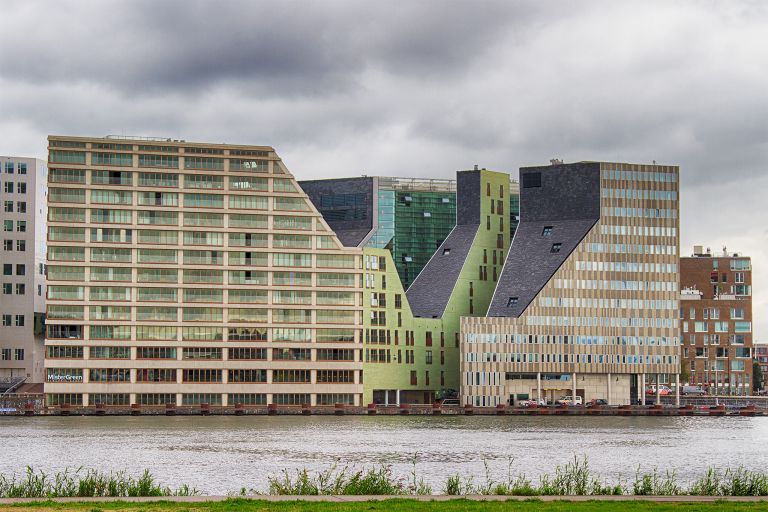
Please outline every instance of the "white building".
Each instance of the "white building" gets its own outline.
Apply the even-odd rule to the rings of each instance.
[[[24,384],[43,382],[44,355],[43,350],[43,322],[45,311],[45,282],[47,167],[44,161],[33,158],[0,156],[0,193],[2,232],[0,311],[0,392],[17,389]]]

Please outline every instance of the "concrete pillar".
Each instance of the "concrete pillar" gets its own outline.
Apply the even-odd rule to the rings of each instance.
[[[641,386],[641,394],[642,398],[641,401],[641,405],[645,405],[646,389],[645,391],[646,379],[646,374],[642,372],[641,377],[641,381],[642,379]]]
[[[576,401],[575,399],[576,395],[576,381],[577,375],[574,371],[574,373],[572,373],[572,404],[575,405]]]
[[[402,405],[400,403],[400,389],[396,390],[396,405],[398,406]]]
[[[607,375],[607,396],[606,398],[608,405],[611,405],[611,399],[612,389],[611,390],[612,383],[612,374],[609,372]]]
[[[541,372],[537,372],[537,402],[541,400],[542,396],[541,385]]]
[[[659,375],[657,372],[655,381],[656,383],[656,395],[655,404],[658,405],[661,403],[660,394],[660,373]]]
[[[675,391],[675,399],[676,407],[680,407],[680,385],[679,374],[676,374],[675,377],[676,390]]]
[[[387,406],[389,405],[389,390],[386,390],[384,391],[385,395],[384,405]]]

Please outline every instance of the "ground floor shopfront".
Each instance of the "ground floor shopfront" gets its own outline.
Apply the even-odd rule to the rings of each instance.
[[[606,400],[609,405],[627,405],[641,403],[648,398],[657,402],[665,391],[656,383],[664,380],[661,375],[651,374],[617,374],[611,373],[599,374],[591,373],[587,374],[571,373],[563,374],[531,373],[527,374],[507,373],[505,384],[508,405],[517,405],[520,401],[533,399],[553,403],[568,396],[577,396],[582,398],[583,404],[592,400]],[[674,386],[673,392],[677,393],[680,386]],[[650,396],[647,391],[651,390]]]

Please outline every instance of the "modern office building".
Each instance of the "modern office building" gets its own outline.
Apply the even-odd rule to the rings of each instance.
[[[377,248],[365,248],[364,302],[365,306],[364,400],[383,404],[430,403],[450,390],[459,391],[459,336],[460,316],[485,315],[509,247],[509,220],[508,205],[510,179],[507,174],[483,170],[457,172],[457,217],[456,224],[406,292],[389,250]]]
[[[456,224],[457,197],[455,180],[381,177],[357,177],[306,181],[299,182],[302,187],[331,227],[346,246],[353,246],[390,249],[395,266],[405,289],[409,287]],[[508,212],[510,236],[514,234],[519,212],[519,186],[513,180],[510,184],[509,205],[503,209]]]
[[[461,318],[461,393],[465,404],[493,406],[528,398],[555,400],[563,396],[581,396],[584,400],[606,399],[612,404],[627,404],[643,395],[646,382],[666,381],[666,376],[680,374],[678,299],[679,269],[678,166],[590,162],[563,164],[555,162],[550,166],[521,168],[520,221],[486,318]]]
[[[766,390],[768,387],[768,343],[755,343],[753,347],[755,361],[760,367],[763,376],[761,388]]]
[[[362,395],[362,250],[343,246],[271,147],[196,143],[166,139],[117,137],[97,138],[49,136],[48,318],[46,336],[46,397],[49,404],[115,405],[278,404],[360,404]]]
[[[2,227],[2,292],[0,300],[0,393],[8,390],[17,391],[43,381],[43,326],[45,306],[45,226],[47,183],[47,169],[44,161],[33,158],[0,156],[0,180],[3,184],[0,193]]]
[[[712,394],[747,395],[751,393],[752,379],[752,275],[750,258],[736,253],[729,253],[724,249],[722,254],[713,254],[708,248],[705,252],[702,246],[695,246],[693,256],[680,258],[680,311],[682,327],[682,353],[689,384],[704,387]]]

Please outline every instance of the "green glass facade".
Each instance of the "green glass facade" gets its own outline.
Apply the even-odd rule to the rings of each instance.
[[[509,178],[507,174],[482,170],[480,175],[479,189],[475,191],[478,201],[480,225],[453,287],[442,317],[428,318],[415,316],[405,292],[406,288],[400,277],[398,261],[388,247],[364,249],[364,288],[363,293],[364,321],[364,388],[363,403],[395,404],[400,403],[429,403],[444,395],[447,390],[459,390],[459,333],[461,316],[485,316],[510,243],[506,225],[491,203],[509,195]],[[395,195],[395,232],[393,247],[399,236],[410,239],[409,251],[417,248],[427,254],[419,271],[425,266],[439,245],[429,246],[430,241],[419,245],[412,242],[427,237],[436,240],[435,230],[423,224],[439,225],[438,218],[429,217],[419,225],[418,212],[435,211],[435,197],[442,197],[439,192],[416,199],[417,193],[396,191]],[[456,224],[456,192],[441,194],[451,198],[440,211],[451,217],[444,239]],[[401,196],[411,196],[410,206],[399,204]],[[416,225],[410,229],[405,227],[408,219]],[[401,219],[406,219],[400,232],[398,228]],[[486,190],[493,190],[493,195],[487,195]]]
[[[391,250],[397,271],[406,290],[407,289],[454,227],[456,220],[456,193],[420,192],[406,192],[396,191],[395,195],[394,214],[394,235],[391,245]]]

